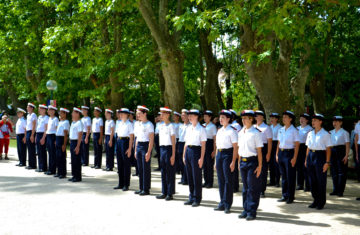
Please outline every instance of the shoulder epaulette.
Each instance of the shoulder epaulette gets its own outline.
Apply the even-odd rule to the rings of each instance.
[[[254,128],[260,132],[263,132],[261,130],[256,127]]]

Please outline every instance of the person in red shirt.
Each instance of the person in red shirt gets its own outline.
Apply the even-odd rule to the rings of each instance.
[[[3,115],[2,119],[0,122],[0,160],[2,160],[3,147],[4,148],[5,146],[5,160],[9,160],[8,156],[8,152],[10,137],[10,132],[13,132],[12,125],[13,125],[11,121],[12,120],[9,120],[7,115]]]

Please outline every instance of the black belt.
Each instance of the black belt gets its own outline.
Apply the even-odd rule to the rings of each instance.
[[[202,146],[194,145],[188,145],[186,146],[192,148],[195,147],[200,147]]]
[[[229,151],[227,152],[233,151],[233,148],[229,148],[225,149],[218,149],[219,152],[226,152]]]
[[[149,141],[138,141],[138,144],[145,144],[149,143]]]
[[[257,160],[257,156],[252,156],[250,157],[241,157],[241,161],[244,162],[252,161]]]
[[[345,148],[347,146],[345,145],[335,145],[337,146],[332,146],[332,148]]]
[[[121,139],[119,140],[124,139],[129,139],[129,137],[118,137],[118,139]]]
[[[309,149],[310,152],[315,152],[313,153],[318,152],[327,152],[324,150],[313,150]]]
[[[282,151],[285,152],[285,151],[289,152],[294,150],[295,149],[290,149],[278,148]]]

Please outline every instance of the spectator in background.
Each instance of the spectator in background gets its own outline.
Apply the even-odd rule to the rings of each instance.
[[[12,128],[13,124],[8,118],[7,114],[3,114],[0,123],[0,160],[2,160],[3,147],[4,148],[5,146],[5,152],[4,150],[5,156],[5,160],[9,160],[8,155],[8,151],[10,139],[10,132],[14,131],[13,130]]]

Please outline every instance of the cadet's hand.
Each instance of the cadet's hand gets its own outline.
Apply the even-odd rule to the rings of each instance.
[[[278,155],[276,155],[276,161],[278,164]]]
[[[75,149],[75,154],[78,155],[80,150],[80,147],[78,145]]]
[[[214,158],[216,153],[215,149],[211,154],[211,157]]]
[[[266,161],[269,162],[271,157],[270,153],[267,153],[266,157]]]
[[[145,156],[145,161],[148,162],[150,160],[151,154],[150,152],[147,152]]]
[[[329,164],[327,163],[325,163],[323,167],[323,173],[324,173],[328,170]]]
[[[183,160],[184,166],[186,164],[185,160],[185,156],[183,156]]]
[[[85,144],[88,144],[89,141],[88,138],[85,138]]]
[[[343,161],[344,165],[347,164],[348,160],[348,158],[349,157],[345,156],[342,161]]]
[[[170,159],[171,166],[174,166],[175,162],[175,155],[173,154]]]
[[[34,143],[34,136],[32,134],[30,138],[31,143]]]
[[[294,157],[291,159],[291,163],[292,167],[295,167],[296,163],[296,159]]]
[[[135,159],[137,159],[137,152],[135,150],[134,155]]]
[[[26,137],[24,137],[22,141],[23,141],[24,145],[26,142]]]
[[[112,147],[112,140],[110,140],[109,143],[109,147]]]
[[[131,148],[130,148],[125,152],[127,153],[125,153],[128,157],[129,159],[131,156]]]
[[[258,179],[261,173],[262,167],[260,166],[258,166],[254,172],[255,175],[256,173],[256,176]]]
[[[65,152],[66,148],[66,145],[62,145],[62,152]]]
[[[235,163],[233,160],[230,165],[230,169],[232,173],[235,169]]]
[[[40,144],[43,145],[45,144],[45,139],[43,137],[40,141]]]
[[[102,145],[102,140],[100,138],[98,141],[99,146],[100,145]]]
[[[202,168],[203,164],[203,160],[201,157],[198,161],[199,168]]]
[[[307,164],[306,159],[304,163],[305,168],[307,168]]]

